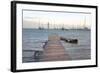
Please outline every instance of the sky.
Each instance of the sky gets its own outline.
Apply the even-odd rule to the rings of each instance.
[[[68,28],[82,28],[86,27],[90,28],[91,24],[91,20],[92,16],[91,18],[91,13],[85,13],[73,12],[69,12],[65,11],[67,12],[62,12],[48,11],[42,11],[28,10],[23,10],[23,28],[36,28],[41,27],[46,28],[49,26],[47,25],[49,22],[50,28],[63,28],[61,27]]]

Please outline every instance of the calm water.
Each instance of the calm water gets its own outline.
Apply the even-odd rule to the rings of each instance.
[[[48,34],[55,33],[59,35],[60,36],[62,36],[68,38],[74,38],[78,39],[78,44],[75,44],[67,43],[63,41],[61,41],[66,50],[66,54],[67,52],[71,58],[71,60],[78,60],[89,59],[91,58],[90,47],[90,41],[91,43],[90,36],[90,31],[88,30],[55,30],[51,29],[50,31],[50,29],[48,30],[44,29],[46,30],[31,29],[23,29],[22,36],[23,40],[22,38],[22,47],[23,53],[22,51],[23,56],[22,54],[23,58],[23,62],[32,62],[34,61],[33,57],[34,53],[34,51],[39,51],[37,50],[42,51],[43,51],[43,45],[46,43],[44,43],[47,39],[48,41]]]

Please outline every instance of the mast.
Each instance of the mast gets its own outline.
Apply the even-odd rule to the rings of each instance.
[[[41,29],[40,24],[40,18],[39,20],[39,25],[38,29]]]
[[[50,26],[49,21],[47,24],[48,34],[49,36],[49,32]]]
[[[50,26],[49,22],[48,21],[48,25],[47,23],[48,27],[49,30]]]
[[[84,19],[84,27],[86,30],[86,16]]]

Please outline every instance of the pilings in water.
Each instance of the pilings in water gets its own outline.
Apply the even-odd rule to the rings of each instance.
[[[60,37],[60,39],[68,43],[77,44],[78,43],[78,39],[69,39],[62,37]]]

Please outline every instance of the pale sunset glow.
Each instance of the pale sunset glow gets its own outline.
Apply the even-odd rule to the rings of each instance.
[[[24,10],[23,11],[23,28],[36,28],[40,27],[47,28],[48,24],[47,26],[48,22],[50,24],[50,28],[62,28],[63,27],[68,29],[69,27],[69,29],[72,28],[84,28],[85,27],[90,28],[91,22],[91,17],[92,19],[91,14],[92,13],[86,13],[82,12],[84,13],[74,12],[69,12],[65,11],[67,12],[63,12],[59,11],[61,12],[49,11],[36,11],[32,10],[34,11],[30,10],[32,11]]]

